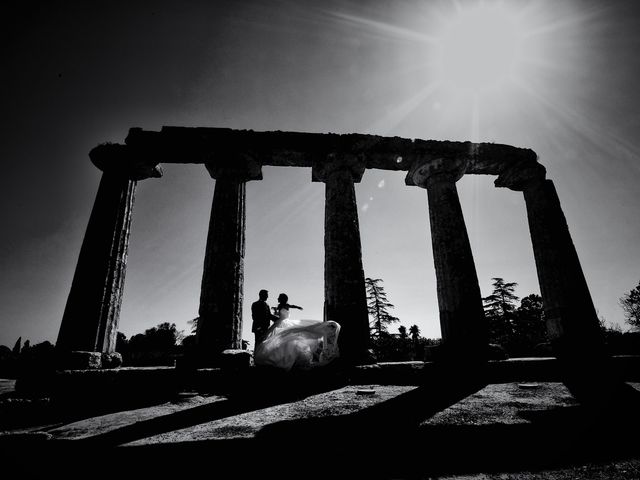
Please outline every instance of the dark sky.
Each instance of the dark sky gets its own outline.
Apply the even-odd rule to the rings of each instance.
[[[123,142],[130,126],[152,130],[171,125],[394,135],[410,138],[490,141],[535,149],[555,183],[598,311],[611,323],[625,325],[617,299],[640,281],[639,148],[640,3],[633,1],[505,1],[520,23],[523,48],[513,66],[514,79],[470,99],[468,92],[456,92],[438,72],[434,39],[456,10],[472,11],[478,1],[406,1],[399,2],[297,1],[138,2],[29,2],[3,14],[1,157],[3,161],[1,216],[4,232],[0,241],[0,344],[12,345],[18,337],[55,342],[78,253],[101,173],[88,160],[88,151],[103,141]],[[213,183],[202,167],[165,165],[165,177],[139,183],[120,329],[129,336],[167,320],[184,327],[196,314]],[[305,306],[303,318],[320,318],[322,311],[322,249],[323,187],[310,181],[310,170],[270,168],[264,170],[264,180],[247,185],[248,217],[245,296],[252,300],[259,288],[287,292],[293,302]],[[366,275],[384,278],[388,295],[404,325],[418,324],[426,336],[439,336],[425,191],[405,186],[402,174],[369,171],[357,187]],[[519,283],[518,295],[539,292],[521,195],[493,188],[491,178],[464,178],[458,183],[483,295],[489,294],[491,276]]]

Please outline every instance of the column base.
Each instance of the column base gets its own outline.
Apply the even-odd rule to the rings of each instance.
[[[508,354],[501,345],[495,344],[489,344],[483,347],[474,346],[472,347],[444,343],[439,345],[426,346],[425,349],[424,361],[431,362],[454,363],[459,363],[472,361],[479,362],[484,362],[490,360],[504,360],[508,358]]]
[[[182,357],[176,365],[179,368],[194,370],[204,368],[243,369],[248,368],[254,364],[252,355],[248,350],[238,349],[226,349],[221,352],[217,353],[202,352],[189,354]]]
[[[108,353],[104,352],[84,351],[59,352],[56,359],[56,369],[61,370],[79,370],[108,369],[117,368],[122,365],[122,355],[117,352]]]
[[[604,411],[615,409],[621,412],[637,410],[637,406],[640,401],[640,393],[625,382],[622,372],[618,369],[614,368],[611,356],[602,349],[598,348],[580,348],[570,344],[564,344],[560,340],[552,343],[554,350],[554,354],[557,358],[562,380],[570,392],[580,403],[591,408]]]
[[[333,363],[346,367],[356,366],[371,365],[377,363],[377,358],[372,350],[368,350],[362,353],[350,354],[344,354],[341,352],[339,358]]]

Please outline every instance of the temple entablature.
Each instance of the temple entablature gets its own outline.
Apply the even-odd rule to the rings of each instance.
[[[128,179],[136,181],[148,178],[160,178],[164,174],[158,160],[144,156],[135,155],[130,147],[120,144],[106,143],[97,146],[92,149],[89,154],[92,163],[100,170],[107,173],[114,173],[122,176]]]
[[[213,179],[228,179],[246,182],[252,180],[262,180],[262,165],[254,154],[233,152],[225,154],[217,153],[213,155],[204,163],[207,170]]]
[[[417,160],[426,158],[465,159],[468,163],[465,173],[498,175],[510,165],[518,163],[537,163],[537,156],[534,151],[501,144],[412,139],[361,134],[312,133],[298,132],[237,130],[223,128],[179,127],[162,127],[160,131],[149,131],[134,127],[130,130],[125,142],[134,155],[141,155],[145,158],[154,158],[163,163],[208,163],[213,153],[217,157],[245,153],[264,166],[275,166],[318,167],[332,158],[355,157],[361,160],[366,168],[400,171],[409,171]]]

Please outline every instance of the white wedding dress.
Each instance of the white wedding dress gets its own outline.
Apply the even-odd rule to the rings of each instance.
[[[283,308],[279,311],[279,318],[268,330],[264,341],[256,346],[254,352],[254,361],[256,365],[267,365],[287,370],[294,368],[303,370],[326,365],[339,357],[338,340],[340,325],[334,321],[299,320],[289,319],[289,309]]]

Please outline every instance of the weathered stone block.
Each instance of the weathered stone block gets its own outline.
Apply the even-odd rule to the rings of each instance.
[[[501,345],[495,344],[489,344],[487,347],[487,360],[504,360],[508,359],[508,355],[505,349]]]
[[[236,349],[225,349],[220,355],[220,367],[229,369],[230,368],[236,369],[247,368],[252,365],[252,356],[250,352],[246,350]]]
[[[58,360],[58,368],[65,370],[77,370],[98,369],[102,368],[102,352],[78,351],[72,351],[70,352],[66,352],[61,355]]]
[[[540,357],[550,357],[554,356],[553,348],[550,342],[543,342],[545,343],[540,343],[535,346],[534,349],[534,355]]]
[[[102,353],[102,368],[117,368],[121,366],[123,362],[122,355],[116,351],[112,353]]]
[[[432,362],[437,360],[438,356],[438,348],[437,344],[432,346],[425,346],[424,353],[424,361],[427,362]]]

